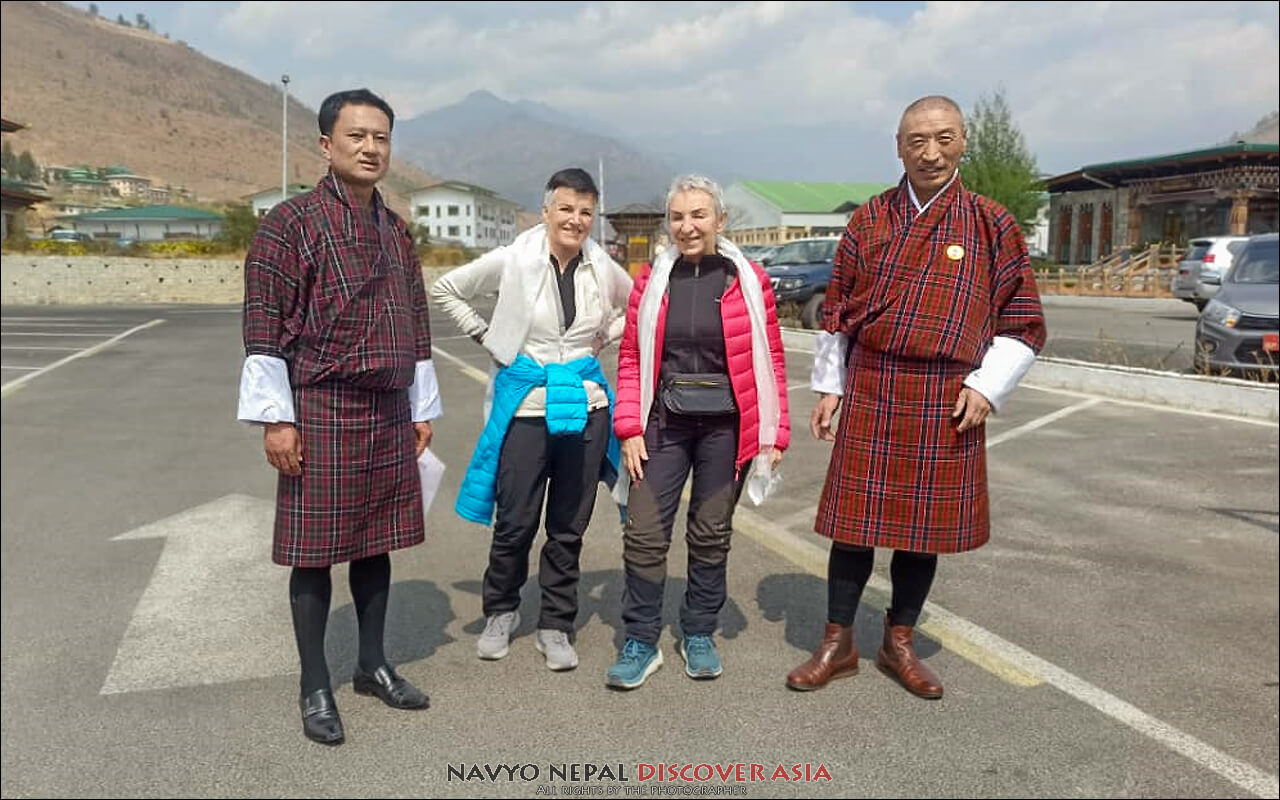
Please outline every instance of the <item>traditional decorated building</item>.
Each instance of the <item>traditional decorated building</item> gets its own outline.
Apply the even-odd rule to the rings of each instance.
[[[1184,246],[1191,237],[1230,234],[1243,235],[1280,230],[1280,145],[1238,143],[1207,149],[1092,165],[1049,179],[1049,258],[1062,264],[1089,264],[1104,259],[1122,248],[1138,249],[1159,243]]]

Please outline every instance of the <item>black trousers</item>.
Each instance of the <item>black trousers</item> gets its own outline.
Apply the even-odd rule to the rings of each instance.
[[[710,635],[715,631],[727,594],[727,559],[732,531],[732,517],[742,485],[735,474],[739,421],[737,414],[718,416],[686,416],[669,412],[651,417],[644,436],[648,459],[644,466],[644,479],[631,485],[624,536],[625,582],[622,609],[625,637],[656,645],[660,634],[668,551],[683,487],[692,470],[693,480],[687,518],[688,582],[679,616],[683,635]]]
[[[514,418],[501,448],[497,479],[495,528],[483,584],[483,607],[486,617],[518,609],[521,589],[528,576],[529,553],[541,523],[544,495],[546,500],[546,541],[542,549],[539,568],[541,606],[538,627],[572,633],[578,608],[579,563],[583,535],[590,521],[610,434],[610,417],[608,408],[591,411],[582,434],[551,436],[542,417]]]

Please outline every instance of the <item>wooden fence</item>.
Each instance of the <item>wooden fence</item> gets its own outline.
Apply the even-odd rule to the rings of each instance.
[[[1040,292],[1046,294],[1090,296],[1171,297],[1171,285],[1183,251],[1171,246],[1153,246],[1135,252],[1126,247],[1102,261],[1076,268],[1057,266],[1044,267],[1034,271]]]

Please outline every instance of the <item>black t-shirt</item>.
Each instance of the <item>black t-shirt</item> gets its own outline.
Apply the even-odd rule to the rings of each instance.
[[[550,255],[550,262],[557,281],[562,306],[564,330],[568,330],[576,317],[575,274],[578,267],[582,261],[582,255],[580,253],[572,259],[564,270],[560,270],[558,262],[554,255]]]
[[[730,260],[720,255],[703,255],[696,265],[680,257],[673,266],[668,285],[668,301],[661,368],[661,374],[692,373],[716,373],[728,375],[720,303],[729,278],[737,273]]]

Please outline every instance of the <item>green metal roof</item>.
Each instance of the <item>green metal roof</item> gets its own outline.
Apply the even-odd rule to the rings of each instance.
[[[1280,144],[1257,144],[1237,143],[1229,145],[1171,154],[1152,156],[1128,160],[1089,165],[1082,168],[1083,171],[1096,171],[1122,169],[1140,167],[1163,162],[1189,160],[1241,153],[1280,153]]]
[[[47,190],[42,186],[0,176],[0,187],[7,196],[26,199],[36,202],[48,200]]]
[[[743,181],[742,186],[786,213],[826,213],[831,212],[848,203],[862,205],[894,184],[866,183],[771,181]]]
[[[222,215],[202,210],[170,205],[153,205],[142,207],[117,209],[88,213],[72,217],[72,219],[89,222],[173,220],[204,221],[221,221]]]

